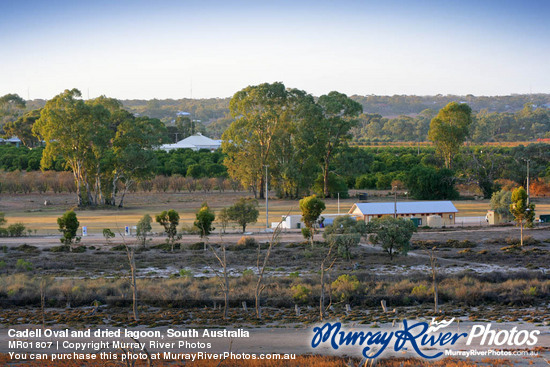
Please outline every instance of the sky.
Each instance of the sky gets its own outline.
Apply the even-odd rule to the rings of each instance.
[[[68,0],[2,0],[0,4],[0,95],[15,93],[26,99],[49,99],[66,89],[79,88],[86,99],[102,95],[122,99],[206,98],[229,97],[246,86],[278,81],[289,87],[302,89],[316,96],[335,90],[350,95],[432,95],[441,94],[506,95],[516,93],[550,93],[550,1],[508,0],[465,0],[353,1],[349,0],[281,1],[96,0],[90,1]]]

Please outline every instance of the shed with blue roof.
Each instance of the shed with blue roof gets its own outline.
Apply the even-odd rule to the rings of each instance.
[[[450,225],[455,224],[455,217],[458,211],[451,201],[407,201],[405,202],[387,202],[355,203],[347,214],[355,216],[359,219],[363,220],[367,223],[374,218],[381,218],[384,216],[395,216],[399,218],[417,218],[420,226],[427,225],[429,216],[440,216],[442,220],[442,225]]]

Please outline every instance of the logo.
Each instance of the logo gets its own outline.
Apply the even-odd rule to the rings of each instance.
[[[500,346],[506,344],[510,346],[521,346],[525,344],[532,346],[536,344],[538,340],[537,336],[541,332],[537,330],[518,330],[516,326],[510,330],[491,330],[491,324],[473,325],[469,333],[445,332],[439,331],[454,323],[455,317],[448,321],[443,320],[438,322],[433,318],[429,325],[427,322],[410,323],[403,319],[403,329],[394,331],[351,331],[345,330],[340,322],[332,323],[328,322],[321,326],[314,327],[311,345],[313,349],[324,343],[329,344],[335,351],[343,346],[362,346],[362,356],[369,359],[378,358],[388,347],[397,352],[403,349],[408,342],[419,356],[428,359],[438,358],[443,355],[445,351],[438,351],[433,354],[425,354],[420,348],[425,347],[449,347],[455,344],[461,339],[466,339],[465,345],[470,345],[474,340],[483,346]]]

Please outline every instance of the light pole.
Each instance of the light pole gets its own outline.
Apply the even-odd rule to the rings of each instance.
[[[530,187],[529,168],[530,159],[528,159],[526,160],[527,164],[527,206],[529,206],[530,202],[529,185]]]
[[[269,216],[268,201],[268,169],[269,165],[265,165],[265,190],[266,210],[266,231],[270,230],[269,229]]]
[[[394,196],[394,218],[397,218],[397,191],[397,186],[393,186]]]

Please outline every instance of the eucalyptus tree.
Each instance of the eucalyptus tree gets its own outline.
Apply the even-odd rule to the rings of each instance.
[[[457,153],[467,137],[469,133],[469,127],[472,122],[471,109],[466,103],[461,103],[451,102],[441,109],[431,122],[428,134],[428,139],[434,143],[438,151],[445,161],[445,168],[452,169],[453,156]]]
[[[318,157],[321,147],[314,132],[322,118],[320,107],[315,102],[314,97],[301,90],[291,88],[288,92],[288,102],[286,110],[287,120],[278,133],[270,168],[272,183],[279,196],[284,197],[297,198],[308,194],[319,172]]]
[[[32,130],[33,125],[40,116],[40,110],[33,110],[26,113],[14,121],[10,121],[6,123],[3,127],[4,132],[6,137],[10,137],[14,136],[18,137],[21,141],[23,145],[30,148],[35,147],[39,142],[37,138],[33,135]]]
[[[26,106],[25,100],[18,95],[10,93],[0,97],[0,125],[8,122],[13,121],[19,117],[24,110]]]
[[[320,148],[319,155],[323,177],[323,191],[325,198],[330,196],[328,181],[329,177],[330,163],[337,150],[344,141],[351,139],[350,130],[358,124],[358,117],[362,112],[362,105],[346,96],[345,94],[333,91],[328,94],[320,97],[317,102],[321,109],[322,114],[322,118],[316,126],[316,128],[313,132]]]
[[[82,101],[80,90],[72,89],[59,94],[46,103],[32,129],[34,135],[47,143],[40,163],[43,169],[50,168],[59,156],[63,158],[67,167],[73,172],[77,189],[77,201],[79,206],[104,204],[122,207],[124,198],[127,192],[138,180],[148,178],[156,168],[156,157],[153,148],[162,144],[165,138],[165,127],[159,120],[146,117],[137,117],[126,111],[118,100],[102,96],[92,100]],[[117,202],[119,186],[124,188]]]
[[[104,145],[114,136],[109,127],[109,111],[101,105],[91,106],[80,99],[81,93],[78,89],[67,90],[48,101],[42,110],[40,117],[33,126],[33,133],[40,139],[45,141],[46,145],[42,157],[41,164],[42,168],[50,168],[55,159],[59,156],[64,158],[67,168],[71,168],[75,181],[78,206],[97,204],[97,198],[93,194],[92,177],[97,177]]]
[[[272,84],[266,83],[255,86],[250,86],[236,93],[230,101],[230,111],[235,120],[224,133],[222,137],[222,149],[226,156],[224,162],[231,177],[240,180],[243,187],[249,187],[253,190],[255,197],[264,198],[263,188],[265,184],[263,170],[272,158],[274,141],[283,124],[287,122],[288,114],[286,113],[288,98],[288,93],[283,83],[277,82]]]

